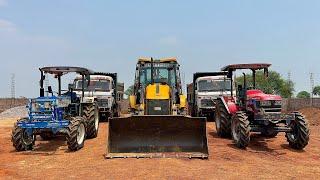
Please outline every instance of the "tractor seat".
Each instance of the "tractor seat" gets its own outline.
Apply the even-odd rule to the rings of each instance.
[[[80,98],[76,96],[78,95],[74,92],[71,92],[69,91],[63,94],[66,96],[70,96],[72,104],[73,103],[81,101],[80,100]]]

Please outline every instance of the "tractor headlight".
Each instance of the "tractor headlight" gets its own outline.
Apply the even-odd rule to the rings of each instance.
[[[260,101],[260,106],[271,106],[272,105],[271,101]]]
[[[50,102],[45,102],[44,104],[44,108],[47,109],[51,109],[51,107],[52,107]]]
[[[282,105],[282,101],[275,101],[274,104],[276,106],[281,106]]]
[[[33,103],[32,104],[32,111],[39,111],[40,107],[41,106],[37,103],[35,102]]]

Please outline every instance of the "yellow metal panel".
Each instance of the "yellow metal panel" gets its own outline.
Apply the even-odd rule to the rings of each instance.
[[[180,108],[186,108],[187,102],[187,97],[185,95],[181,95],[179,96],[180,98]]]
[[[160,99],[158,100],[170,99],[170,87],[168,85],[164,85],[160,84],[156,83],[158,84],[151,84],[147,86],[146,91],[146,99]]]
[[[136,109],[136,97],[137,96],[131,95],[129,97],[130,106],[132,109]]]
[[[174,57],[170,57],[172,58],[167,58],[155,59],[153,60],[158,60],[161,62],[159,63],[164,63],[177,62],[177,59]],[[151,62],[151,58],[142,58],[144,57],[138,59],[139,64],[140,63],[144,62],[145,63],[149,63]]]
[[[173,62],[177,62],[177,59],[174,57],[170,57],[172,58],[164,58],[160,59],[160,62],[164,63]]]

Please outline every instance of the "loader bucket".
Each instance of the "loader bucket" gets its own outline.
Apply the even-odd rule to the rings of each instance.
[[[108,141],[106,158],[172,158],[170,157],[179,158],[201,158],[205,159],[208,158],[208,150],[206,130],[206,118],[196,118],[181,116],[133,116],[125,118],[114,118],[109,121]]]

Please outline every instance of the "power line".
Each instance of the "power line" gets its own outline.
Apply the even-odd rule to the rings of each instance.
[[[311,106],[313,106],[313,96],[314,82],[314,75],[311,71],[310,75],[310,79],[311,89]]]
[[[15,74],[13,74],[15,73],[11,74],[11,98],[15,98]]]
[[[311,98],[313,98],[313,94],[314,84],[314,73],[311,72],[310,74],[310,78],[311,90]]]
[[[15,75],[13,72],[11,75],[11,105],[15,104]]]
[[[291,78],[292,80],[291,75],[292,75],[290,69],[288,72],[288,78],[287,76],[288,79],[289,87],[290,89],[293,85],[292,84]],[[290,98],[293,96],[290,94],[289,98]]]

